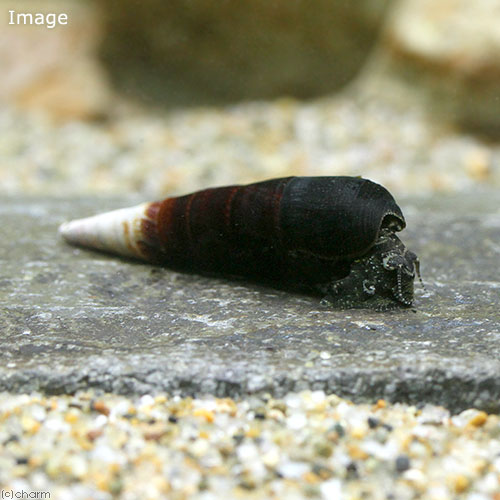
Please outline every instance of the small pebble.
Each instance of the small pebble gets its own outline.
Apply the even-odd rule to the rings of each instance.
[[[95,411],[104,415],[107,416],[109,415],[110,411],[103,401],[96,401],[91,404],[91,408]]]
[[[410,467],[410,462],[409,458],[405,455],[399,455],[396,459],[396,470],[399,472],[403,472],[409,469]]]

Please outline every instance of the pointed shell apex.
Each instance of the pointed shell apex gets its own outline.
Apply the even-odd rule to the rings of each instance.
[[[148,219],[147,210],[149,203],[144,203],[136,206],[112,211],[85,218],[73,220],[62,224],[59,228],[59,234],[69,243],[140,259],[146,258],[141,247],[143,240],[142,227],[144,219]]]

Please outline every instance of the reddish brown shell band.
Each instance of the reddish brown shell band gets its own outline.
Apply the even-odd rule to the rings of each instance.
[[[268,239],[278,246],[282,245],[280,225],[280,203],[289,178],[278,181],[273,189],[262,188],[258,185],[242,186],[230,186],[223,188],[207,189],[184,196],[167,199],[151,203],[146,208],[141,226],[141,239],[139,246],[144,259],[157,263],[172,264],[181,264],[192,259],[210,259],[211,245],[207,245],[208,237],[213,245],[230,250],[229,242],[234,239],[244,238],[248,236],[247,231],[253,232],[258,231],[261,236]]]
[[[145,259],[152,262],[162,262],[162,247],[159,236],[158,221],[158,215],[160,208],[161,202],[152,202],[146,207],[145,214],[141,222],[141,230],[142,238],[138,245],[144,258]]]

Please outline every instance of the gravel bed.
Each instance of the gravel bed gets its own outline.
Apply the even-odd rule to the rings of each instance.
[[[321,391],[289,393],[284,399],[249,397],[243,400],[221,399],[210,397],[195,399],[163,395],[128,398],[116,395],[82,392],[72,396],[0,395],[0,481],[4,491],[22,492],[34,499],[35,492],[50,492],[50,499],[154,499],[158,498],[211,500],[240,498],[409,499],[439,499],[498,500],[500,488],[500,417],[471,409],[454,416],[442,407],[427,405],[420,408],[400,404],[390,405],[381,400],[374,404],[356,404]]]
[[[114,116],[100,123],[73,122],[58,124],[41,115],[25,114],[10,108],[0,108],[0,187],[5,193],[70,194],[125,194],[133,192],[153,198],[169,193],[181,193],[209,186],[260,180],[271,177],[294,175],[361,175],[383,184],[397,195],[468,189],[483,183],[500,186],[500,146],[483,141],[477,137],[449,130],[431,121],[417,106],[400,109],[382,100],[341,96],[304,102],[289,99],[245,104],[224,108],[198,108],[167,113],[126,106]]]

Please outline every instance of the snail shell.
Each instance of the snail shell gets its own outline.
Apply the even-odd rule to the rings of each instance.
[[[366,179],[351,177],[289,177],[269,180],[244,186],[232,186],[207,189],[187,195],[144,204],[62,224],[59,232],[68,242],[143,260],[181,270],[245,277],[296,289],[324,294],[326,301],[340,307],[371,307],[379,309],[411,305],[413,298],[413,281],[419,264],[416,255],[406,249],[395,233],[405,227],[404,216],[390,193],[383,187]]]

